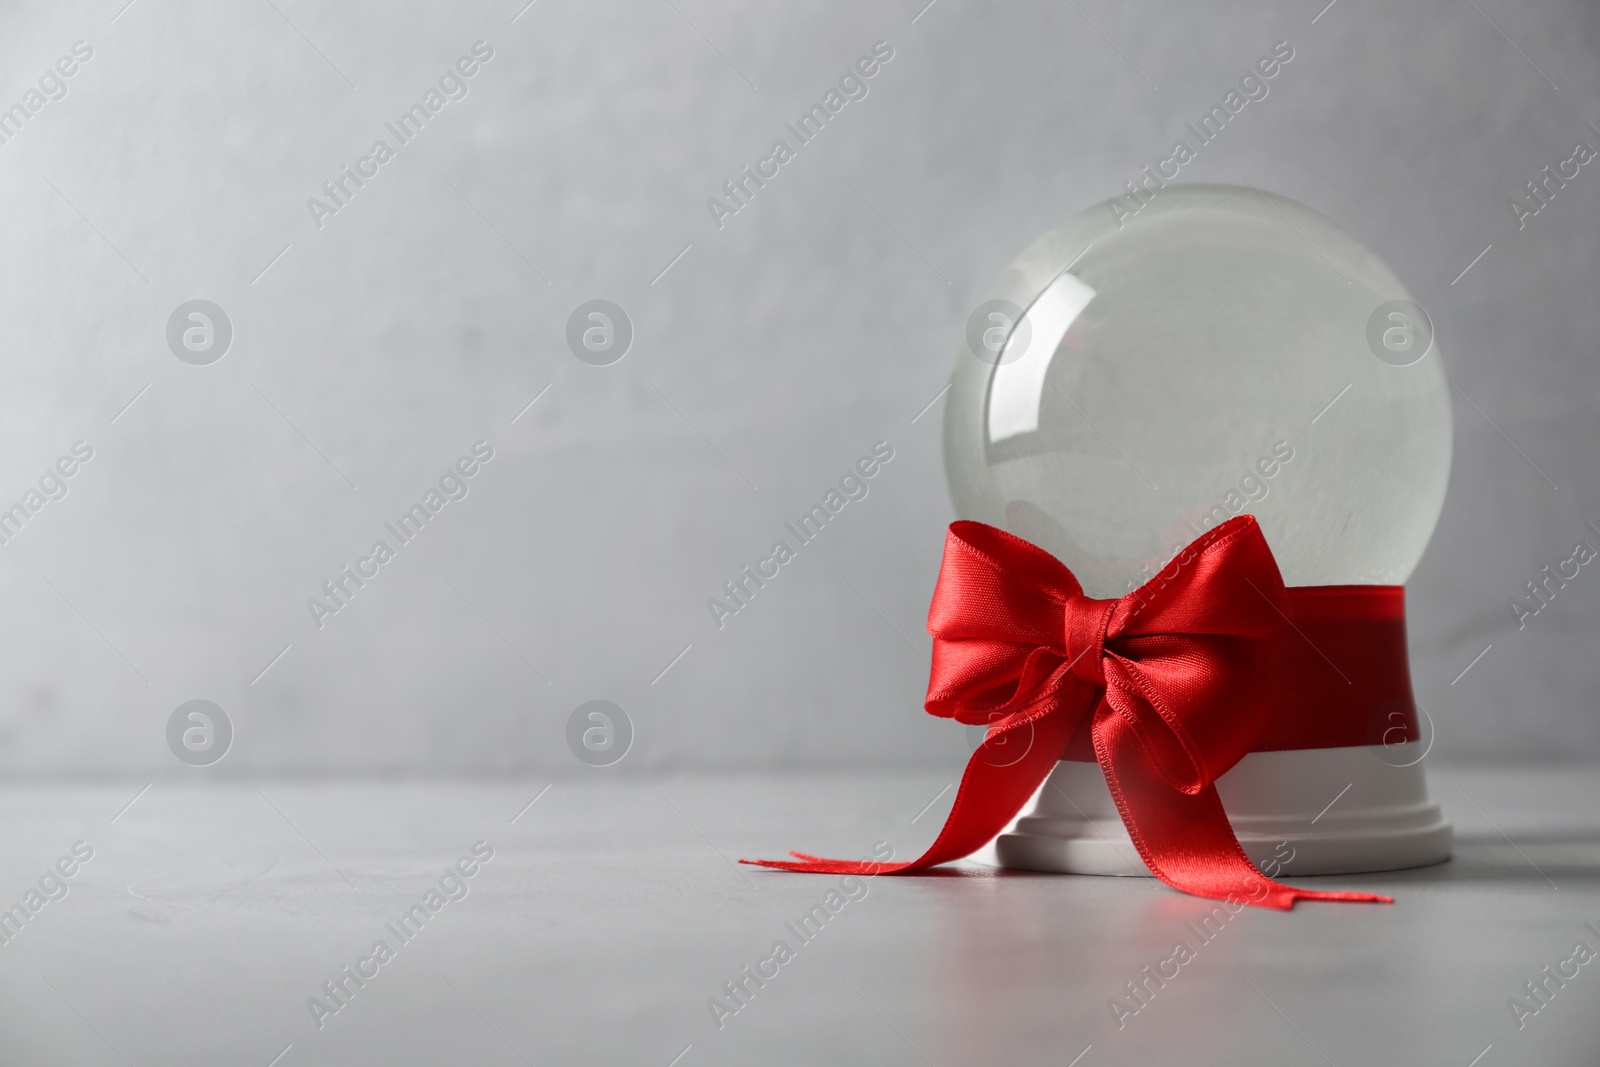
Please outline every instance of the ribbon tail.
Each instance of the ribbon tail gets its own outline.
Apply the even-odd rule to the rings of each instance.
[[[1232,828],[1213,784],[1192,795],[1174,789],[1156,769],[1132,727],[1123,716],[1103,705],[1091,728],[1095,750],[1109,788],[1131,838],[1144,862],[1159,879],[1177,890],[1203,898],[1287,910],[1298,900],[1392,903],[1391,897],[1361,892],[1304,890],[1267,879],[1246,856]]]
[[[994,839],[1021,810],[1057,763],[1081,717],[1058,708],[1037,719],[994,732],[975,752],[967,764],[952,808],[935,842],[918,858],[909,862],[891,863],[826,859],[792,851],[795,860],[739,860],[743,863],[803,873],[854,875],[898,874],[920,870],[970,855]],[[1027,746],[1019,758],[1006,749],[1007,745]]]

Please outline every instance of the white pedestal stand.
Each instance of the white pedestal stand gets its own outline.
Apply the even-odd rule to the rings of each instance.
[[[1405,744],[1250,753],[1217,781],[1218,792],[1245,853],[1268,877],[1370,872],[1432,865],[1450,858],[1453,830],[1428,796],[1422,764],[1423,742]],[[1080,874],[1151,876],[1128,837],[1097,763],[1062,761],[1049,776],[1032,811],[996,842],[999,863],[1008,868]]]

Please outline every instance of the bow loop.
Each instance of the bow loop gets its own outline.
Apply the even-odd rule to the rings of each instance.
[[[1055,697],[1064,684],[1067,658],[1061,630],[1062,609],[1074,597],[1081,597],[1081,587],[1068,568],[1045,551],[1002,530],[978,522],[954,522],[947,537],[940,573],[929,613],[928,629],[935,639],[926,708],[930,713],[982,726]]]
[[[1177,553],[1159,573],[1120,600],[1108,633],[1114,637],[1169,633],[1265,638],[1282,629],[1287,619],[1288,595],[1275,560],[1254,517],[1241,514],[1218,525]]]
[[[1258,683],[1265,665],[1256,642],[1231,637],[1158,635],[1137,639],[1138,659],[1118,659],[1113,670],[1108,670],[1107,704],[1124,718],[1166,780],[1178,790],[1191,793],[1214,782],[1248,753],[1273,716],[1272,694]]]

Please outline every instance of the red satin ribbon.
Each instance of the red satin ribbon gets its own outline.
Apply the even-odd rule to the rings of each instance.
[[[795,852],[793,861],[740,861],[792,871],[837,874],[904,874],[961,858],[989,843],[1017,815],[1060,759],[1093,759],[1099,764],[1134,845],[1151,871],[1170,886],[1197,896],[1287,910],[1298,899],[1389,903],[1377,894],[1302,890],[1264,878],[1242,852],[1213,783],[1249,751],[1392,743],[1417,737],[1404,642],[1403,593],[1398,587],[1286,587],[1253,516],[1232,518],[1198,538],[1152,580],[1121,599],[1088,598],[1068,568],[1042,549],[994,527],[974,522],[952,523],[928,619],[935,646],[926,707],[932,714],[990,728],[967,766],[950,813],[933,846],[912,862],[891,864],[825,859]]]

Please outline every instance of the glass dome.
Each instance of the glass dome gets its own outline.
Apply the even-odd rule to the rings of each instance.
[[[1150,577],[1187,542],[1234,514],[1256,515],[1288,585],[1403,584],[1417,563],[1437,522],[1448,480],[1452,441],[1449,393],[1431,324],[1387,266],[1330,220],[1292,201],[1248,187],[1169,184],[1136,209],[1126,196],[1088,209],[1037,240],[1000,276],[973,314],[956,361],[944,427],[946,471],[955,508],[962,517],[994,524],[1044,547],[1072,568],[1090,596],[1119,596]]]

